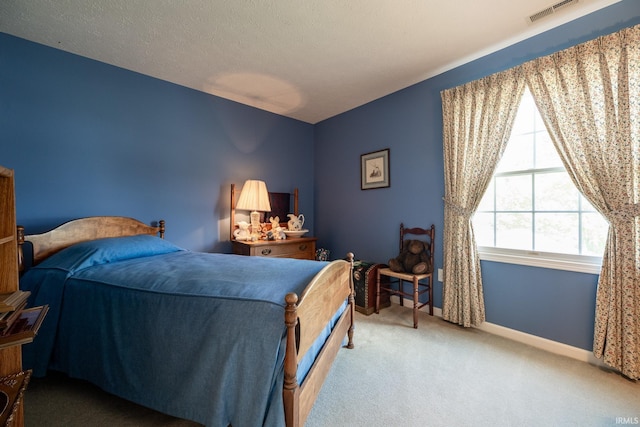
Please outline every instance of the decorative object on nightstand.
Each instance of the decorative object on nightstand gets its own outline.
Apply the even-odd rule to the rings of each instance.
[[[267,240],[283,240],[287,238],[287,236],[284,231],[280,224],[280,220],[279,216],[274,217],[269,217],[269,221],[271,224],[271,230],[267,231]]]
[[[304,224],[305,219],[303,214],[300,214],[296,216],[295,214],[288,214],[289,220],[287,224],[288,224],[288,230],[291,231],[301,231]]]
[[[290,230],[286,229],[288,230],[283,230],[283,233],[289,238],[299,238],[304,236],[309,230],[305,229],[297,230]]]
[[[234,233],[233,233],[235,240],[242,241],[250,240],[251,236],[251,233],[249,229],[250,224],[245,221],[239,221],[238,224],[238,229],[234,230]]]
[[[305,219],[303,214],[295,215],[297,214],[288,214],[289,220],[287,223],[287,229],[283,231],[287,237],[294,238],[299,238],[305,235],[309,230],[302,228],[304,223]]]
[[[270,212],[271,208],[269,200],[269,194],[265,182],[258,180],[247,180],[244,185],[241,192],[236,206],[234,207],[237,209],[251,211],[250,217],[251,219],[251,236],[259,235],[261,231],[260,222],[260,212]]]

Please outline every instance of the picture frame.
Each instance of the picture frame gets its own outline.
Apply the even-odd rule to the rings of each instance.
[[[20,410],[20,403],[23,398],[24,393],[31,378],[32,370],[27,370],[1,377],[0,380],[0,405],[2,405],[0,415],[0,425],[5,426],[12,426]]]
[[[365,190],[372,189],[390,187],[389,154],[389,148],[377,151],[368,153],[361,155],[361,190]]]

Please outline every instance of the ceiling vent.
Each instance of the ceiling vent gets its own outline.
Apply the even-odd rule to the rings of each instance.
[[[576,4],[580,1],[578,0],[564,0],[555,4],[532,15],[528,19],[530,24],[555,13],[560,9]]]

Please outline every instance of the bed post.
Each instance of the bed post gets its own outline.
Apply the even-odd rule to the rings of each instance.
[[[354,257],[353,253],[349,252],[347,255],[347,260],[350,264],[350,272],[349,277],[350,293],[348,299],[349,308],[351,312],[350,317],[351,324],[348,330],[348,342],[346,346],[348,349],[354,349],[353,338],[355,326],[355,291],[353,279]]]
[[[284,378],[283,395],[285,415],[285,425],[288,427],[297,427],[299,424],[299,398],[298,400],[299,386],[297,380],[297,366],[296,327],[298,322],[297,309],[298,296],[294,293],[288,293],[285,298],[286,305],[285,310],[285,323],[287,331],[285,359],[284,364]]]
[[[165,220],[160,220],[159,223],[159,237],[163,239],[164,239],[165,229]]]
[[[230,204],[230,229],[229,240],[232,241],[234,240],[234,236],[233,234],[235,226],[235,184],[231,183]]]
[[[24,269],[24,261],[23,246],[25,241],[24,232],[24,227],[18,224],[17,229],[17,240],[18,268],[21,273]]]

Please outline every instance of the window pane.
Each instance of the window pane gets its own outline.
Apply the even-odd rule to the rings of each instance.
[[[578,202],[579,198],[579,193],[573,184],[566,172],[555,172],[551,173],[540,173],[535,175],[535,207],[536,211],[563,211],[570,210],[577,211],[579,208]]]
[[[478,207],[477,211],[494,211],[494,181],[491,181]]]
[[[501,211],[532,211],[532,178],[530,174],[514,176],[498,177],[495,178],[496,186],[496,210]]]
[[[496,247],[515,249],[532,249],[532,213],[498,213],[496,216]]]
[[[537,108],[528,88],[524,92],[513,126],[511,136],[512,137],[520,134],[533,132],[535,123],[534,118],[537,113]]]
[[[580,195],[581,207],[582,211],[594,212],[598,212],[596,210],[590,202],[581,194]]]
[[[577,254],[579,250],[579,240],[578,213],[538,213],[536,215],[535,238],[535,250],[544,252],[571,253]]]
[[[535,138],[536,138],[535,167],[537,169],[557,167],[564,167],[555,147],[552,142],[548,133],[544,130],[536,133]]]
[[[473,219],[474,232],[476,240],[476,244],[479,246],[494,246],[494,213],[476,213]]]
[[[524,170],[533,168],[533,161],[534,135],[530,133],[528,134],[520,135],[512,134],[505,150],[496,170],[497,173],[519,170]]]
[[[609,226],[606,220],[598,213],[594,212],[595,213],[582,213],[582,255],[597,256],[602,256],[606,241]]]

